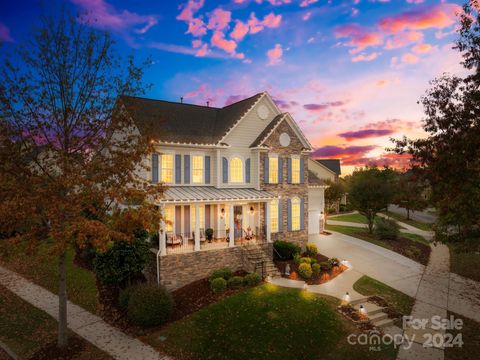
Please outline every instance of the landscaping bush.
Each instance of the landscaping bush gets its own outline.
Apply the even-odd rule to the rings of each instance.
[[[310,264],[308,263],[301,263],[298,268],[298,272],[301,277],[307,279],[311,278],[312,274],[312,268]]]
[[[212,281],[217,278],[222,278],[227,281],[233,276],[233,272],[230,268],[226,267],[222,268],[221,268],[214,270],[210,277],[210,281]]]
[[[218,277],[210,281],[210,287],[213,293],[220,293],[225,291],[227,287],[227,282],[224,278],[220,277]]]
[[[311,263],[312,265],[316,263],[318,263],[318,261],[316,257],[312,257],[311,259],[310,257]]]
[[[315,263],[311,265],[313,275],[318,275],[320,273],[321,269],[321,268],[320,264],[316,263]]]
[[[261,281],[262,280],[260,275],[257,273],[250,273],[246,275],[243,280],[245,285],[249,286],[253,286],[258,285]]]
[[[286,259],[291,259],[293,258],[295,254],[297,254],[301,252],[301,250],[300,246],[299,246],[294,243],[286,241],[276,240],[273,245],[275,250],[274,252],[275,256],[285,260]]]
[[[322,271],[329,271],[332,267],[331,263],[327,261],[324,261],[319,264]]]
[[[302,256],[298,253],[294,255],[293,258],[295,264],[298,265],[299,265],[302,258]]]
[[[119,296],[118,301],[119,308],[126,311],[127,310],[129,301],[131,296],[135,290],[136,287],[135,286],[131,286],[121,290]]]
[[[213,239],[214,230],[211,228],[207,228],[205,231],[205,235],[207,239],[208,241],[209,239],[209,241]]]
[[[330,265],[330,267],[337,266],[340,264],[339,260],[336,258],[330,258],[328,261],[328,262]]]
[[[239,276],[232,276],[227,282],[228,287],[234,289],[240,288],[243,284],[243,277]]]
[[[399,233],[400,233],[399,226],[396,221],[379,217],[375,221],[374,234],[375,232],[376,237],[382,240],[394,240],[398,239]]]
[[[311,264],[312,261],[311,258],[307,257],[301,257],[299,260],[299,264],[305,263],[310,264]]]
[[[310,244],[310,243],[306,245],[306,254],[309,256],[314,257],[318,254],[318,250],[316,245],[314,244]]]
[[[144,327],[157,326],[165,323],[168,319],[173,309],[174,304],[171,296],[164,287],[159,287],[155,285],[150,285],[144,284],[134,288],[129,297],[127,311],[128,318],[135,324]]]

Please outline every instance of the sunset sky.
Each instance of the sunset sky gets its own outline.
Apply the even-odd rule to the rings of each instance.
[[[265,90],[269,92],[283,110],[291,113],[316,149],[314,155],[321,158],[341,158],[344,173],[370,162],[400,166],[403,160],[384,151],[390,145],[389,137],[424,136],[421,129],[422,107],[416,103],[428,87],[428,81],[445,72],[457,73],[461,71],[459,54],[452,48],[458,24],[456,14],[464,3],[455,1],[401,0],[226,0],[222,1],[204,0],[173,1],[159,0],[116,1],[110,0],[64,0],[69,8],[83,13],[93,26],[111,31],[117,39],[118,50],[126,54],[133,53],[140,61],[150,55],[154,62],[146,74],[146,80],[154,85],[147,97],[177,101],[182,95],[186,103],[205,104],[208,99],[212,106],[221,106]],[[0,50],[4,53],[17,43],[24,41],[42,12],[39,1],[5,0],[0,2],[0,41],[4,43]],[[59,1],[43,1],[48,6],[59,5]]]

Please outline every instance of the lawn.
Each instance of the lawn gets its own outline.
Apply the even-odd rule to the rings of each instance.
[[[447,332],[451,333],[455,337],[459,333],[461,333],[463,344],[462,348],[458,346],[452,347],[447,347],[445,351],[445,360],[455,360],[476,359],[480,359],[480,331],[479,333],[480,323],[470,319],[466,318],[454,313],[448,312],[448,316],[453,315],[456,319],[458,318],[463,320],[463,327],[459,330],[448,330]]]
[[[54,256],[49,255],[50,244],[45,244],[40,247],[38,251],[30,254],[24,244],[14,244],[10,241],[6,240],[0,240],[0,264],[22,275],[54,293],[58,293],[58,270],[57,261]],[[73,264],[73,259],[74,253],[71,249],[67,251],[67,292],[69,300],[81,306],[92,313],[96,313],[96,301],[97,291],[94,274],[90,271],[79,267]]]
[[[384,212],[386,215],[396,220],[407,224],[415,227],[422,230],[428,231],[432,230],[432,224],[428,223],[421,222],[416,220],[410,219],[407,220],[405,216],[392,212]]]
[[[36,308],[0,285],[0,340],[5,343],[8,347],[22,359],[28,359],[36,352],[41,349],[46,345],[56,341],[57,333],[57,322],[46,313]],[[107,354],[85,341],[84,348],[80,353],[72,354],[71,359],[85,360],[90,359],[112,359]]]
[[[334,231],[360,239],[388,249],[396,252],[413,260],[421,263],[425,266],[428,262],[429,256],[431,250],[426,240],[416,235],[404,233],[402,232],[398,240],[381,240],[376,238],[374,234],[371,234],[365,229],[355,227],[335,225],[327,225],[325,229]]]
[[[480,281],[480,273],[478,269],[480,262],[480,253],[472,251],[467,253],[464,249],[459,248],[458,244],[452,243],[447,243],[450,249],[450,271],[459,275],[478,281]]]
[[[281,288],[271,284],[268,284],[246,290],[224,299],[162,329],[145,336],[144,341],[178,359],[320,359],[395,359],[395,350],[391,346],[382,348],[379,352],[369,351],[368,346],[348,345],[347,336],[352,333],[358,333],[355,327],[335,311],[338,300],[295,289]]]
[[[414,305],[415,299],[374,279],[367,276],[363,276],[353,285],[353,289],[359,293],[365,296],[372,296],[376,295],[381,297],[385,299],[388,303],[401,313],[405,315],[409,315]]]
[[[401,235],[404,237],[422,244],[429,245],[430,243],[429,241],[422,236],[417,234],[408,233],[408,232],[401,231]]]
[[[350,214],[340,215],[336,216],[328,217],[327,222],[328,224],[328,219],[335,221],[340,221],[357,223],[366,224],[368,223],[366,217],[358,213],[354,213]]]

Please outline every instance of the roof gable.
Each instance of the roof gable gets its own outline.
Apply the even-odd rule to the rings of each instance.
[[[341,168],[340,159],[314,159],[316,162],[337,175],[341,175]]]

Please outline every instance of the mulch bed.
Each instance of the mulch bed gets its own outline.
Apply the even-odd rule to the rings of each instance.
[[[374,327],[371,323],[366,317],[362,317],[357,310],[355,310],[352,306],[348,305],[342,305],[337,308],[338,312],[339,312],[354,323],[360,330],[365,331],[373,330],[375,328]]]
[[[430,255],[431,250],[430,246],[402,237],[397,238],[399,239],[393,240],[381,240],[390,246],[393,251],[405,256],[427,266]]]
[[[58,349],[56,340],[48,344],[39,350],[30,357],[30,360],[64,360],[71,359],[86,350],[86,341],[76,336],[69,336],[68,341],[68,345],[66,349],[62,350]]]
[[[298,273],[298,265],[293,260],[274,260],[274,263],[281,273],[282,277],[294,280],[301,280],[305,281],[308,285],[316,285],[324,283],[329,281],[340,274],[348,268],[342,265],[338,266],[334,266],[329,272],[322,271],[317,275],[312,275],[312,278],[308,279],[303,279]],[[319,254],[317,254],[316,258],[318,263],[327,261],[329,257]],[[288,263],[290,266],[290,275],[288,276],[284,275],[286,266]]]

